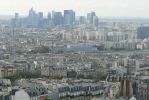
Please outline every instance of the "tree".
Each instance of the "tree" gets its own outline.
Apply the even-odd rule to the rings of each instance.
[[[86,77],[82,74],[80,74],[76,76],[78,77],[76,78],[80,79],[84,79]]]
[[[102,80],[106,80],[107,74],[107,73],[100,71],[98,72],[97,73],[97,77],[95,78]]]
[[[96,69],[100,67],[101,66],[99,62],[95,61],[94,60],[91,64],[91,68],[94,69]]]
[[[59,49],[57,52],[57,54],[63,54],[65,52],[63,50]]]
[[[89,79],[95,79],[95,77],[91,75],[87,75],[86,78]]]
[[[44,100],[50,100],[52,99],[48,97]]]
[[[75,71],[68,71],[67,73],[67,77],[70,78],[76,78],[77,76],[77,72]]]
[[[38,51],[40,53],[49,53],[49,47],[47,46],[41,46]]]

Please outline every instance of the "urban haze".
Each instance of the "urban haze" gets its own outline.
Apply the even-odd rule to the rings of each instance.
[[[149,1],[147,0],[1,0],[0,7],[0,100],[149,100],[149,18],[148,7]]]

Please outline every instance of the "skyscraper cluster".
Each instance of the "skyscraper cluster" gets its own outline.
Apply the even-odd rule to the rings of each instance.
[[[87,14],[87,18],[86,16],[79,16],[78,19],[76,17],[75,11],[71,10],[64,10],[64,13],[55,11],[49,12],[47,15],[47,17],[44,17],[43,12],[36,12],[32,7],[29,11],[29,12],[28,16],[23,18],[21,17],[19,17],[19,13],[15,13],[15,17],[11,20],[11,26],[14,27],[32,27],[39,28],[46,27],[63,26],[71,26],[76,25],[76,21],[77,19],[79,23],[78,22],[79,26],[81,24],[89,24],[93,25],[97,27],[98,26],[98,22],[99,22],[98,18],[95,13],[96,12],[91,12]]]

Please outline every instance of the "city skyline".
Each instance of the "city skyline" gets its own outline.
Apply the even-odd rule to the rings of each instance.
[[[45,1],[37,0],[21,0],[23,1],[17,0],[13,0],[13,2],[9,0],[1,1],[1,5],[0,3],[1,8],[0,11],[0,15],[12,15],[16,12],[20,13],[20,15],[24,16],[28,15],[28,10],[33,7],[36,11],[43,11],[45,17],[47,13],[52,11],[53,10],[57,11],[61,11],[61,12],[66,9],[71,9],[75,11],[76,11],[76,15],[80,16],[82,15],[86,15],[87,12],[94,11],[96,12],[97,16],[103,16],[122,17],[132,17],[145,18],[149,18],[149,14],[148,14],[146,9],[149,9],[148,5],[147,5],[149,2],[148,0],[137,0],[139,1],[133,0],[110,0],[112,1],[106,0],[91,0],[81,0],[83,1],[77,0],[65,0],[61,1],[57,0],[43,0]]]

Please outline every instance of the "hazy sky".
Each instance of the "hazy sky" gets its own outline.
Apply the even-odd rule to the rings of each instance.
[[[137,17],[148,17],[149,19],[149,0],[0,0],[0,15],[12,15],[16,12],[19,12],[21,16],[22,15],[27,15],[28,13],[28,11],[32,6],[35,10],[39,11],[43,11],[44,13],[45,14],[50,11],[54,10],[58,11],[62,11],[65,9],[72,9],[76,11],[77,15],[86,15],[86,13],[90,11],[94,11],[96,12],[98,16],[112,16]]]

